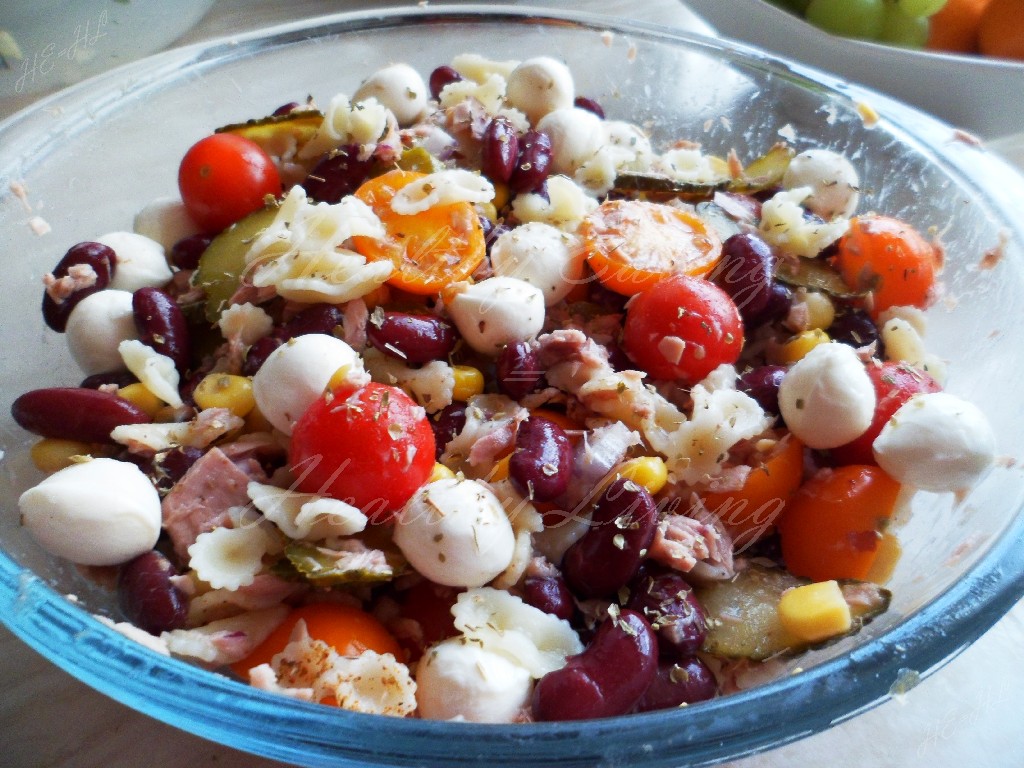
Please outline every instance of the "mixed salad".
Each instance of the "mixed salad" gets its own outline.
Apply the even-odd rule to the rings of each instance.
[[[746,686],[774,661],[851,633],[888,608],[886,581],[900,550],[889,522],[909,492],[962,492],[978,480],[995,460],[994,434],[977,407],[943,390],[945,363],[926,349],[924,309],[938,296],[942,247],[907,222],[860,208],[859,175],[849,159],[826,148],[777,144],[759,157],[714,156],[681,133],[671,145],[655,146],[643,126],[606,117],[600,104],[578,92],[567,66],[549,57],[503,62],[467,53],[427,74],[398,63],[374,72],[351,96],[283,105],[271,115],[219,128],[187,150],[178,170],[180,198],[154,200],[138,213],[133,228],[74,245],[44,280],[43,315],[87,376],[80,386],[30,390],[12,405],[17,423],[40,436],[31,457],[46,477],[19,498],[23,526],[49,551],[115,583],[123,615],[102,619],[148,646],[284,695],[369,713],[502,723],[595,718],[687,705]]]

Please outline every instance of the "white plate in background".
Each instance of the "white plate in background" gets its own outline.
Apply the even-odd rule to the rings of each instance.
[[[713,25],[721,35],[762,48],[768,52],[801,62],[886,93],[931,113],[949,123],[984,139],[992,139],[1024,131],[1024,64],[1006,60],[912,50],[838,37],[819,30],[801,19],[762,0],[685,0],[687,5]]]

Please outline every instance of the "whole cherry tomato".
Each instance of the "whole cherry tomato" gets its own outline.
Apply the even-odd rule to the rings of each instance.
[[[424,410],[399,388],[371,383],[354,391],[335,390],[332,394],[317,399],[297,422],[292,432],[290,462],[299,491],[320,494],[343,500],[359,508],[375,523],[387,522],[428,479],[435,462],[435,443],[432,429]]]
[[[263,207],[266,195],[277,196],[281,191],[281,182],[278,170],[270,156],[256,143],[244,137],[228,133],[219,133],[203,138],[189,149],[180,163],[178,180],[180,192],[185,206],[190,215],[204,230],[212,233],[222,230],[249,214]]]
[[[738,358],[744,341],[742,320],[735,304],[723,290],[707,280],[682,274],[673,274],[636,295],[627,307],[623,343],[628,356],[654,378],[680,381],[687,384],[697,383],[722,363],[733,364]]]

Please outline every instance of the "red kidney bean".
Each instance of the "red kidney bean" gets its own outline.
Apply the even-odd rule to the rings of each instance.
[[[436,457],[439,461],[449,442],[462,431],[467,421],[465,404],[460,403],[452,403],[444,408],[431,418],[430,423],[434,433],[436,448]]]
[[[497,388],[501,393],[518,400],[536,389],[542,378],[544,372],[540,367],[536,352],[528,342],[517,342],[505,346],[499,354],[496,361]]]
[[[271,353],[284,343],[284,340],[272,335],[259,339],[253,343],[247,351],[242,366],[242,374],[248,376],[253,376],[262,366]]]
[[[619,478],[610,484],[596,504],[588,531],[568,549],[563,558],[562,569],[567,582],[575,594],[585,597],[601,597],[614,595],[635,576],[655,534],[658,514],[653,498],[645,488],[625,478]]]
[[[789,287],[779,282],[773,282],[770,287],[766,305],[760,312],[748,314],[743,316],[744,323],[748,328],[762,324],[770,323],[785,317],[789,310],[792,302],[792,292]]]
[[[552,155],[552,147],[550,139],[547,135],[535,130],[528,130],[519,141],[519,157],[516,165],[508,181],[509,188],[515,194],[534,191],[541,187],[549,175]]]
[[[508,182],[516,166],[519,155],[519,140],[515,129],[507,118],[499,116],[493,118],[487,126],[483,133],[481,148],[482,153],[481,158],[483,173],[493,181],[504,183]]]
[[[179,270],[191,270],[196,269],[203,254],[213,239],[210,235],[202,234],[194,234],[181,239],[172,246],[169,258],[170,263]]]
[[[882,357],[881,341],[878,328],[867,313],[863,310],[856,308],[846,310],[838,315],[829,326],[828,335],[834,341],[859,348],[874,343],[878,345],[876,355]]]
[[[288,115],[293,111],[301,106],[302,106],[299,102],[291,101],[280,106],[272,112],[272,116],[283,116]]]
[[[534,719],[541,721],[555,721],[609,717],[626,713],[634,708],[654,679],[657,671],[657,641],[649,624],[641,615],[627,609],[606,618],[587,647],[581,654],[569,658],[565,666],[542,677],[536,685],[532,699]]]
[[[116,256],[113,250],[107,246],[96,242],[82,242],[71,247],[57,264],[52,273],[58,279],[67,277],[74,267],[90,267],[95,275],[95,281],[92,285],[75,290],[60,301],[55,301],[48,293],[43,295],[42,310],[45,323],[52,329],[64,333],[69,315],[78,303],[87,296],[106,288],[109,284],[116,266]]]
[[[741,375],[737,382],[736,388],[756,400],[765,412],[777,416],[779,416],[778,389],[786,370],[785,366],[768,365],[755,368]]]
[[[303,183],[304,188],[309,196],[316,201],[334,204],[353,192],[369,177],[375,162],[372,156],[360,159],[360,145],[350,144],[336,149],[319,161],[310,172]]]
[[[183,477],[188,470],[205,453],[201,449],[190,446],[181,446],[156,455],[153,459],[151,472],[159,490],[168,491]]]
[[[89,389],[98,389],[103,386],[110,385],[114,385],[118,387],[124,387],[139,381],[130,371],[113,371],[89,375],[82,380],[79,387]]]
[[[532,416],[518,426],[514,448],[509,461],[509,476],[512,483],[520,493],[529,499],[542,502],[553,500],[565,492],[571,478],[574,456],[572,443],[565,431],[558,424],[538,416]]]
[[[765,309],[771,297],[771,287],[774,281],[774,271],[775,257],[769,245],[757,235],[752,233],[738,233],[724,240],[722,252],[723,256],[713,273],[712,278],[733,300],[745,320],[757,316]]]
[[[718,692],[717,682],[711,670],[697,657],[691,656],[673,663],[663,663],[659,666],[654,679],[636,706],[635,711],[640,712],[676,708],[685,704],[690,704],[713,698]]]
[[[438,99],[443,88],[448,85],[455,82],[461,82],[464,78],[453,68],[445,64],[434,69],[429,76],[429,87],[431,95],[434,99]]]
[[[171,577],[177,574],[166,556],[154,550],[137,557],[122,566],[118,576],[118,598],[121,609],[132,623],[151,634],[158,635],[162,632],[182,628],[186,625],[188,610],[188,600],[183,591],[173,584]]]
[[[69,387],[59,387],[33,390],[23,394],[14,401],[11,408],[12,417],[21,427],[40,436],[96,443],[113,443],[110,434],[115,427],[127,424],[151,423],[151,418],[134,404],[116,395],[98,390]]]
[[[400,312],[385,312],[381,315],[371,315],[366,328],[367,338],[374,347],[386,355],[410,364],[417,364],[447,359],[454,348],[457,338],[454,327],[437,316],[424,314],[412,314]]]
[[[172,359],[179,372],[185,372],[189,367],[191,348],[188,325],[182,309],[171,296],[158,288],[144,287],[134,292],[132,299],[134,321],[142,342],[159,353]]]
[[[603,120],[606,116],[604,110],[598,102],[590,98],[582,96],[577,96],[574,100],[574,106],[591,112]]]
[[[576,607],[572,594],[562,577],[556,574],[540,576],[530,576],[523,580],[524,601],[544,612],[570,622],[575,617]]]
[[[697,652],[703,644],[708,630],[706,615],[688,582],[677,573],[667,572],[658,574],[642,574],[632,582],[627,607],[645,616],[651,624],[658,638],[659,649],[662,657],[676,659],[687,657]]]
[[[284,342],[296,337],[312,334],[324,334],[331,335],[338,326],[342,324],[343,318],[343,312],[337,305],[322,303],[311,306],[301,311],[286,322],[278,329],[274,331],[273,335]]]

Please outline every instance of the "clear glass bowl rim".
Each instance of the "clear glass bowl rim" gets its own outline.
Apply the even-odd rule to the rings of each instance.
[[[886,700],[909,670],[924,676],[942,666],[992,626],[1024,593],[1024,515],[1018,512],[1001,536],[957,584],[883,635],[846,654],[795,675],[684,709],[583,722],[493,725],[386,718],[346,712],[272,695],[174,659],[159,656],[107,627],[0,551],[0,619],[15,635],[58,666],[104,694],[163,722],[231,747],[298,764],[323,766],[478,765],[500,756],[506,765],[590,766],[599,763],[638,766],[709,765],[783,745],[834,725]],[[474,5],[341,13],[169,51],[100,75],[47,98],[0,123],[0,138],[25,129],[34,113],[77,97],[102,94],[129,68],[135,76],[133,88],[143,89],[183,68],[280,45],[309,36],[433,22],[564,24],[691,45],[723,57],[744,60],[819,89],[823,87],[850,100],[866,99],[881,106],[894,129],[920,141],[948,134],[950,128],[901,104],[808,67],[788,63],[740,44],[590,14],[518,7],[500,10]],[[990,202],[1009,221],[1008,194]],[[972,175],[967,163],[946,157],[966,178]],[[1006,167],[1019,192],[1024,193],[1024,183]]]

